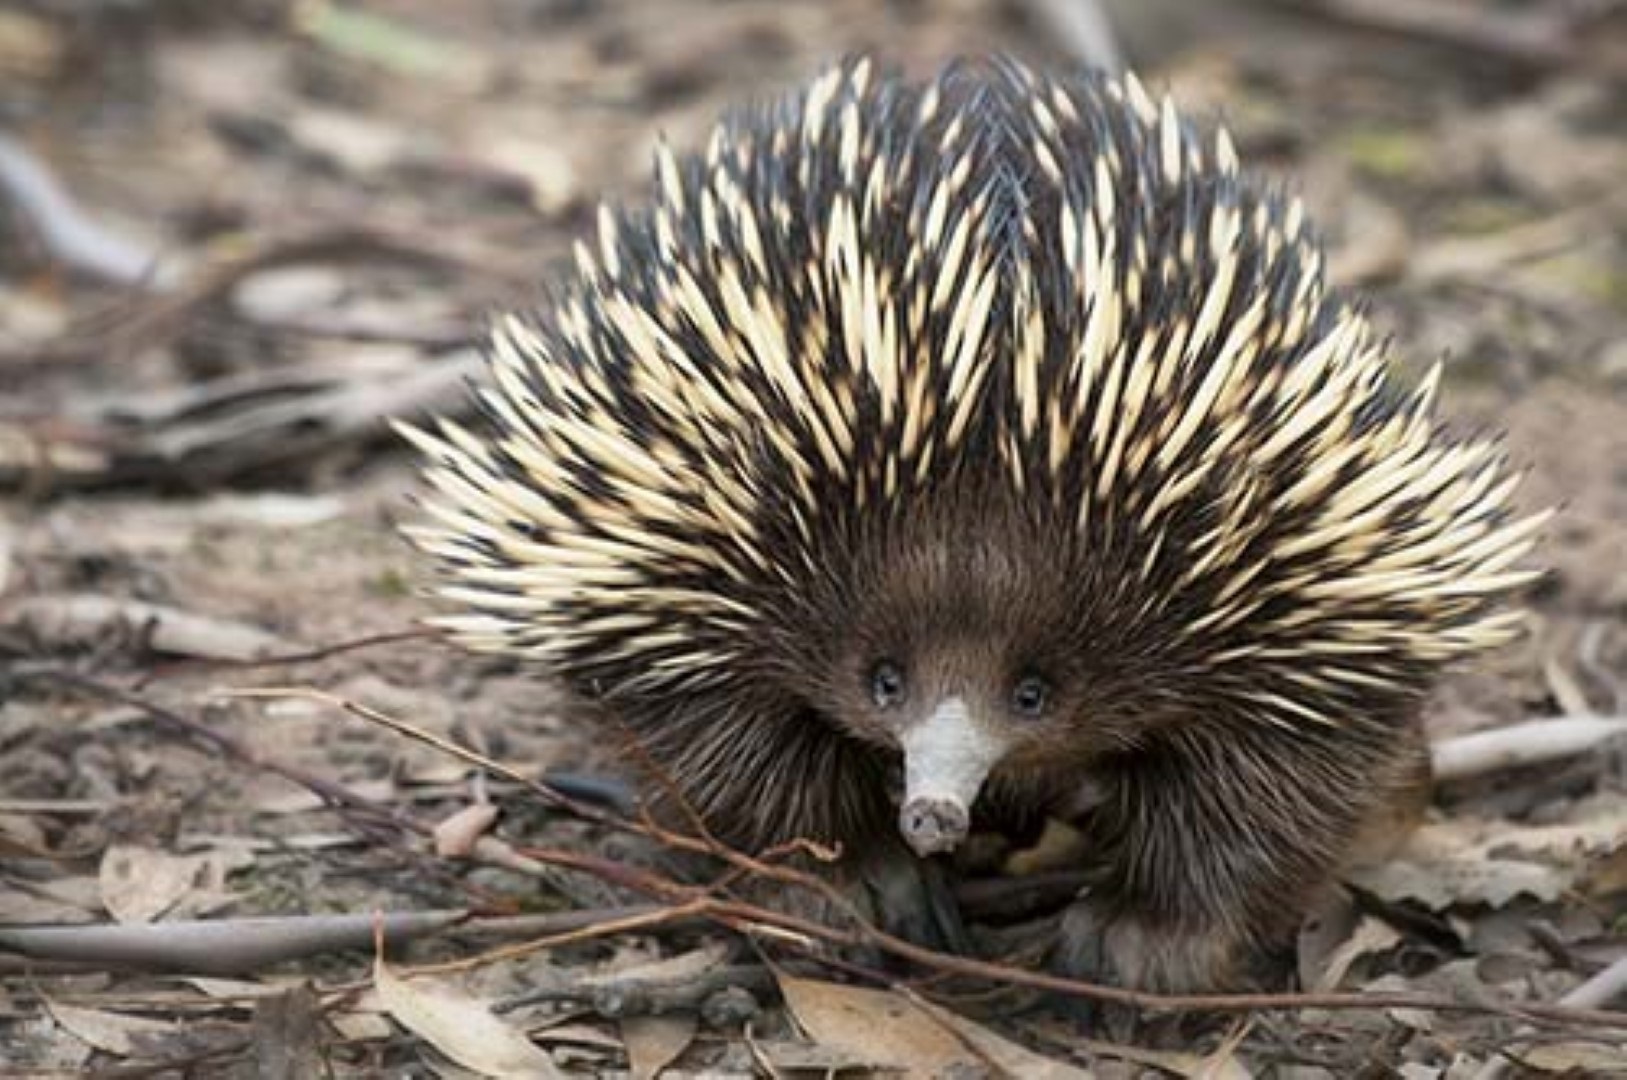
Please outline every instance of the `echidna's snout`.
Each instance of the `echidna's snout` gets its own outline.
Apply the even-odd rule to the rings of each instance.
[[[960,799],[926,797],[907,801],[901,810],[899,820],[901,832],[917,855],[924,856],[953,850],[967,834],[970,821],[969,809]]]
[[[976,723],[962,697],[945,698],[924,718],[905,730],[899,740],[904,754],[906,788],[899,817],[899,828],[906,842],[920,857],[952,850],[968,835],[972,806],[985,779],[1007,750],[1005,740]]]

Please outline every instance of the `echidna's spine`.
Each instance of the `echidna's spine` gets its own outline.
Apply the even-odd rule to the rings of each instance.
[[[1010,64],[993,73],[958,68],[923,88],[882,79],[863,61],[829,71],[799,97],[725,121],[700,158],[659,154],[654,209],[605,213],[551,310],[497,327],[483,426],[414,433],[439,493],[417,538],[445,570],[444,596],[463,611],[442,620],[470,646],[528,654],[565,677],[615,694],[681,693],[739,682],[788,619],[809,608],[808,583],[845,572],[867,520],[974,472],[1055,509],[1099,556],[1099,577],[1079,586],[1124,633],[1172,638],[1189,668],[1227,685],[1261,722],[1290,726],[1351,722],[1343,705],[1508,637],[1517,618],[1495,602],[1530,576],[1514,566],[1542,521],[1510,519],[1511,478],[1493,444],[1447,438],[1429,414],[1438,371],[1413,391],[1394,388],[1361,317],[1325,297],[1321,255],[1299,205],[1241,181],[1225,134],[1204,140],[1135,82],[1041,80]]]
[[[751,701],[716,693],[687,696],[675,702],[639,701],[619,714],[638,742],[633,758],[654,770],[649,788],[666,815],[681,822],[696,814],[713,836],[740,851],[757,852],[800,838],[841,846],[849,856],[873,846],[901,850],[892,822],[885,760],[864,744],[800,713],[792,701],[762,695]]]

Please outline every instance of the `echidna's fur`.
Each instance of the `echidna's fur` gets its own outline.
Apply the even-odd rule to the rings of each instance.
[[[797,96],[725,120],[700,157],[659,152],[654,206],[600,214],[598,233],[545,311],[504,320],[491,338],[493,384],[479,393],[483,424],[409,433],[429,458],[429,522],[412,535],[444,571],[443,596],[462,610],[441,620],[468,646],[526,656],[633,729],[718,832],[747,847],[803,835],[907,859],[893,829],[902,727],[947,700],[949,731],[998,734],[980,804],[1051,805],[1089,781],[1099,800],[1084,824],[1098,881],[1080,907],[1069,954],[1140,985],[1174,987],[1228,983],[1249,947],[1279,937],[1348,851],[1360,825],[1418,766],[1417,703],[1441,664],[1508,639],[1519,619],[1499,602],[1531,576],[1517,567],[1542,520],[1510,518],[1511,477],[1493,444],[1449,437],[1429,415],[1439,369],[1412,390],[1395,386],[1361,316],[1329,297],[1301,206],[1242,176],[1226,134],[1204,139],[1132,80],[1047,80],[1012,64],[957,66],[927,86],[882,78],[863,60],[830,70]],[[914,664],[922,699],[889,721],[865,692],[871,663],[887,655]],[[1045,715],[1023,722],[1001,713],[1007,681],[1030,669],[1045,673]],[[956,742],[931,751],[959,769]]]

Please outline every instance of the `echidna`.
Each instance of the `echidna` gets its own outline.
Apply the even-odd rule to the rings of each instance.
[[[1501,602],[1532,576],[1516,566],[1543,520],[1511,514],[1513,478],[1495,444],[1450,436],[1430,414],[1439,368],[1412,389],[1396,386],[1361,316],[1330,295],[1301,204],[1242,174],[1227,134],[1203,137],[1132,78],[1046,78],[1011,62],[956,64],[925,85],[882,75],[864,59],[835,66],[794,96],[726,118],[700,156],[658,153],[653,204],[602,213],[544,311],[505,318],[493,333],[480,424],[413,433],[435,492],[415,542],[439,560],[449,627],[466,646],[529,658],[626,731],[719,837],[748,850],[803,837],[839,845],[856,864],[908,868],[957,844],[986,806],[1066,807],[1086,788],[1096,793],[1081,823],[1092,884],[1076,903],[1059,953],[1093,975],[1158,990],[1234,985],[1250,957],[1290,933],[1310,897],[1335,875],[1365,823],[1419,773],[1421,700],[1442,664],[1509,639],[1520,617]]]

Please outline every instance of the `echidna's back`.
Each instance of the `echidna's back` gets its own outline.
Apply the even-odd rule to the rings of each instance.
[[[1110,616],[1128,638],[1158,638],[1191,670],[1209,670],[1267,718],[1289,723],[1325,720],[1301,692],[1314,684],[1322,702],[1416,686],[1421,668],[1504,637],[1510,622],[1491,603],[1521,578],[1508,572],[1535,525],[1508,526],[1501,461],[1490,447],[1449,442],[1425,414],[1433,380],[1415,396],[1392,391],[1360,319],[1323,300],[1320,255],[1298,208],[1241,176],[1227,138],[1203,139],[1133,82],[1044,80],[1013,64],[960,66],[925,87],[879,77],[862,61],[832,69],[797,96],[724,122],[700,157],[658,156],[657,198],[648,209],[605,213],[552,310],[498,327],[486,430],[423,437],[442,496],[420,541],[444,560],[448,595],[467,612],[444,620],[474,646],[528,652],[571,679],[622,694],[716,687],[740,679],[817,582],[826,609],[848,569],[887,534],[888,522],[946,489],[992,491],[1030,515],[1078,565],[1062,588],[1113,582]]]

